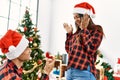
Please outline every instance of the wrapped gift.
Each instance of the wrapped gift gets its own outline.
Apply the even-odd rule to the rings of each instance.
[[[104,68],[102,66],[98,65],[96,66],[97,72],[97,80],[103,80],[104,78]]]
[[[119,77],[120,79],[120,58],[118,58],[118,60],[114,68],[114,72],[113,76],[115,77]]]

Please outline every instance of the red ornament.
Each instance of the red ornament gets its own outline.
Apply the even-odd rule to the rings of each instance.
[[[24,32],[27,31],[27,27],[25,25],[24,30]]]
[[[46,57],[50,59],[53,59],[53,56],[48,55],[51,53],[47,52],[46,53]]]
[[[43,63],[41,62],[43,61],[39,59],[37,62],[39,64]]]
[[[33,38],[31,37],[28,38],[29,41],[33,41]]]

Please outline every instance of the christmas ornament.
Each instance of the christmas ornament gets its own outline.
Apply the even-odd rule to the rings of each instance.
[[[33,46],[36,47],[37,47],[37,43],[33,43]]]
[[[24,32],[26,32],[27,31],[27,27],[25,26],[24,28]]]
[[[39,59],[37,62],[37,63],[39,66],[42,62],[43,61]]]
[[[31,37],[28,38],[29,41],[33,41],[33,38]]]

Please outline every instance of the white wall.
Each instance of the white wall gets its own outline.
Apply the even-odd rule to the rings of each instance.
[[[50,36],[51,32],[50,34],[51,28],[51,18],[52,20],[51,16],[51,12],[52,8],[51,10],[52,2],[53,1],[47,0],[39,0],[39,15],[38,22],[38,26],[37,26],[40,31],[41,41],[41,48],[44,52],[49,51],[50,40]]]
[[[95,9],[96,13],[96,17],[94,20],[95,23],[98,24],[102,25],[103,29],[104,29],[105,37],[103,40],[101,45],[99,49],[101,50],[104,56],[105,60],[109,62],[113,67],[116,62],[116,60],[119,56],[120,58],[120,48],[119,50],[120,44],[120,39],[119,35],[120,33],[119,29],[120,21],[119,23],[120,16],[120,12],[119,8],[120,2],[119,0],[40,0],[40,5],[39,22],[39,26],[41,35],[42,45],[41,44],[43,50],[53,52],[51,53],[55,54],[58,52],[62,53],[66,53],[64,49],[64,45],[66,36],[66,33],[63,27],[63,23],[66,22],[71,23],[74,27],[74,22],[72,13],[73,9],[73,6],[77,3],[81,2],[82,1],[86,1],[93,5]]]

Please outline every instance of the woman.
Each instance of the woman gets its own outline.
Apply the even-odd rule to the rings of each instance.
[[[103,36],[103,30],[101,26],[99,25],[95,25],[92,20],[92,19],[95,14],[94,8],[88,3],[86,2],[81,2],[83,3],[76,4],[74,8],[74,18],[76,27],[76,31],[77,32],[73,33],[73,29],[71,24],[70,26],[66,23],[63,24],[64,27],[67,32],[67,38],[65,43],[65,47],[66,51],[68,54],[68,62],[67,71],[67,75],[66,79],[69,80],[97,80],[95,79],[96,75],[96,70],[95,66],[96,56],[97,56],[96,52],[101,43]]]

